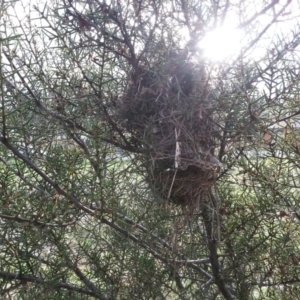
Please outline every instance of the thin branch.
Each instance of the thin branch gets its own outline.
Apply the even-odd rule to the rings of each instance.
[[[13,68],[15,72],[21,80],[23,85],[27,90],[29,94],[32,98],[30,98],[39,109],[45,112],[50,116],[58,120],[63,124],[67,125],[69,128],[76,129],[80,130],[94,137],[94,132],[88,130],[81,125],[77,123],[77,122],[57,113],[50,110],[44,106],[42,102],[37,99],[34,93],[31,88],[27,84],[25,79],[18,70],[14,64],[9,54],[3,51],[4,54],[9,61]],[[104,137],[100,138],[104,141],[115,146],[120,148],[131,152],[138,153],[142,152],[142,151],[130,145],[127,140],[122,134],[120,130],[109,116],[109,121],[111,122],[111,126],[118,131],[125,144],[124,145],[116,141],[111,140]],[[83,75],[91,85],[92,88],[95,89],[83,71]],[[22,94],[27,98],[28,98],[28,95]],[[108,115],[107,111],[105,115]]]
[[[239,28],[243,28],[250,24],[257,18],[263,14],[264,14],[269,10],[275,6],[275,5],[279,3],[279,0],[272,0],[272,1],[269,5],[264,8],[259,12],[255,14],[248,20],[239,25]]]
[[[48,196],[50,196],[51,195],[36,185],[33,184],[24,177],[19,171],[15,171],[8,163],[4,158],[0,157],[0,161],[1,161],[5,164],[8,169],[9,167],[9,171],[13,172],[16,176],[17,176],[27,185],[31,187],[37,191]]]
[[[262,37],[267,31],[277,20],[277,19],[284,11],[289,5],[292,1],[287,1],[287,2],[280,11],[276,14],[275,15],[270,23],[266,25],[264,29],[259,33],[255,39],[250,42],[248,46],[242,49],[243,50],[241,54],[237,57],[235,61],[232,62],[230,67],[226,68],[223,73],[223,76],[226,77],[226,75],[232,68],[232,66],[235,66],[237,62],[241,61],[242,58],[245,53],[251,49]],[[252,83],[256,80],[263,74],[271,68],[278,60],[282,59],[284,55],[288,52],[287,49],[284,49],[281,54],[277,56],[277,58],[270,63],[263,71],[256,75],[251,78],[247,83],[247,85]],[[275,2],[279,0],[274,0],[271,2]],[[300,42],[296,43],[298,45],[299,43]]]
[[[101,220],[103,223],[108,225],[113,228],[120,233],[136,243],[153,255],[153,256],[161,261],[173,266],[174,264],[174,260],[169,260],[160,255],[145,243],[133,235],[131,234],[126,230],[120,227],[113,222],[110,221],[103,217],[102,216]],[[189,266],[203,275],[208,278],[212,278],[211,274],[210,274],[195,264],[191,263],[187,265]]]
[[[12,216],[3,214],[0,214],[0,218],[7,220],[14,221],[21,223],[28,223],[28,225],[32,225],[38,227],[64,227],[72,225],[74,225],[77,221],[76,219],[70,222],[64,223],[59,223],[55,224],[51,223],[45,223],[37,220],[33,220],[27,219],[20,217],[16,216]]]
[[[80,203],[76,197],[67,193],[67,192],[48,176],[31,161],[30,158],[21,153],[21,152],[11,144],[9,142],[6,138],[0,136],[0,142],[19,158],[28,166],[33,170],[45,180],[45,182],[49,183],[59,194],[64,196],[72,202],[75,206],[89,214],[93,214],[95,212],[94,211],[85,206]]]
[[[258,282],[253,282],[250,284],[254,286],[265,287],[278,286],[282,285],[286,285],[291,284],[300,283],[300,278],[295,278],[295,279],[279,281],[270,282],[256,283]]]
[[[19,280],[25,282],[31,282],[39,284],[45,285],[48,283],[47,282],[36,276],[31,275],[27,275],[15,273],[11,273],[3,271],[0,270],[0,277],[5,281],[9,280],[10,281]],[[88,290],[71,284],[62,282],[57,282],[53,288],[58,289],[63,288],[61,289],[66,289],[70,291],[76,292],[87,295],[92,296],[97,299],[106,300],[109,298],[103,298]]]
[[[99,297],[99,299],[106,300],[110,299],[108,298],[102,294],[99,290],[84,274],[76,264],[72,262],[68,255],[63,255],[69,267],[73,270],[76,275],[93,293]]]
[[[77,207],[87,213],[95,216],[95,210],[91,209],[80,203],[80,201],[73,195],[69,194],[61,187],[34,164],[29,158],[18,151],[14,146],[9,143],[7,139],[0,137],[0,142],[1,142],[18,157],[22,160],[32,169],[44,179],[48,183],[61,195],[65,196],[72,203]],[[113,228],[123,235],[127,237],[138,244],[145,249],[155,257],[164,262],[170,264],[169,260],[160,255],[150,247],[130,233],[129,232],[103,217],[100,217],[101,222],[106,224]],[[211,275],[204,270],[193,263],[189,263],[188,265],[202,274],[208,278],[211,278]],[[110,210],[106,210],[106,212],[110,212]],[[175,260],[172,260],[173,265]]]
[[[209,208],[207,203],[202,204],[202,215],[206,231],[207,239],[207,245],[210,255],[210,259],[212,271],[214,279],[214,283],[218,286],[219,290],[222,294],[226,300],[232,300],[234,299],[225,283],[224,279],[221,272],[221,268],[218,257],[218,241],[214,234],[214,227],[211,210]],[[208,195],[214,199],[214,195],[213,195],[212,191],[209,191]]]

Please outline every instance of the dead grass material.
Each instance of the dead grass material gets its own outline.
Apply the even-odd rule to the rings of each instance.
[[[122,99],[118,113],[130,135],[132,141],[142,149],[142,154],[137,157],[147,169],[148,182],[154,182],[153,186],[158,188],[163,198],[178,204],[196,208],[201,203],[203,191],[214,184],[216,175],[222,165],[214,155],[214,150],[217,146],[218,131],[213,119],[213,107],[209,100],[209,86],[205,74],[203,65],[194,65],[185,61],[173,61],[173,66],[170,61],[160,66],[149,69],[139,67],[131,76],[126,94]]]

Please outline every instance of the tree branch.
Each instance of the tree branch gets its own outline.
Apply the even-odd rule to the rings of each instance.
[[[214,221],[211,216],[211,210],[208,206],[208,203],[204,203],[202,206],[202,215],[206,231],[207,239],[207,245],[210,255],[210,259],[212,271],[214,278],[214,282],[218,287],[220,291],[226,300],[232,300],[234,299],[226,285],[223,278],[221,271],[221,267],[218,258],[218,243],[217,239],[214,235]],[[209,196],[207,200],[210,199],[216,199],[210,189],[207,196]]]
[[[11,273],[3,271],[0,270],[0,276],[4,281],[7,280],[11,281],[18,280],[25,282],[31,282],[39,284],[45,285],[48,283],[47,282],[36,276],[30,275],[26,275],[15,273]],[[93,292],[77,286],[70,284],[62,282],[57,282],[53,288],[60,289],[66,289],[70,291],[76,292],[87,295],[92,296],[97,299],[105,300],[109,300],[105,296],[104,298],[98,295]]]

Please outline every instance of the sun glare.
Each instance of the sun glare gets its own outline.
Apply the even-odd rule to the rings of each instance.
[[[230,56],[237,54],[241,48],[241,42],[242,34],[241,30],[235,28],[231,26],[224,26],[207,33],[206,35],[199,44],[199,48],[203,50],[203,55],[209,59],[216,61],[222,60]]]

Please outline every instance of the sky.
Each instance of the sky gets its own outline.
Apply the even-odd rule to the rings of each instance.
[[[249,42],[247,39],[249,35],[245,33],[245,28],[239,28],[242,21],[237,9],[230,11],[222,24],[217,24],[215,28],[206,32],[204,36],[198,44],[199,49],[204,57],[212,61],[219,62],[230,57],[237,57],[242,49],[246,47]],[[300,0],[290,0],[290,3],[284,12],[268,30],[259,43],[253,49],[251,55],[254,60],[258,60],[266,54],[266,52],[272,49],[271,45],[274,40],[278,39],[277,35],[287,36],[296,25],[300,17]],[[271,9],[257,17],[253,22],[258,30],[263,29],[274,18],[274,14],[278,13],[280,10],[289,0],[278,0],[278,3]],[[20,0],[15,3],[15,10],[10,13],[16,14],[19,19],[25,21],[29,10],[34,13],[32,6],[37,2],[41,5],[45,1],[29,0]],[[247,3],[248,15],[250,18],[272,1],[245,0],[244,2]],[[236,3],[242,3],[244,1],[236,0]],[[183,29],[182,35],[186,34]],[[113,0],[107,0],[108,3]],[[49,4],[52,1],[48,0]],[[230,1],[234,3],[235,0]],[[257,5],[258,2],[261,6]]]
[[[242,48],[247,46],[248,41],[245,38],[245,32],[243,28],[240,28],[239,16],[236,14],[231,14],[224,22],[222,25],[211,31],[206,33],[206,34],[199,44],[199,48],[203,49],[203,55],[207,58],[213,61],[221,61],[231,56],[238,56]],[[297,25],[300,20],[300,0],[291,0],[291,2],[283,13],[272,25],[268,30],[261,41],[256,46],[251,55],[254,60],[258,60],[265,55],[272,42],[281,37],[286,37]],[[286,1],[280,0],[277,6],[275,5],[273,9],[266,13],[259,15],[255,21],[255,23],[261,25],[256,28],[262,27],[262,29],[274,19],[274,13],[279,12],[282,7],[288,2]],[[253,15],[256,13],[254,10]]]

